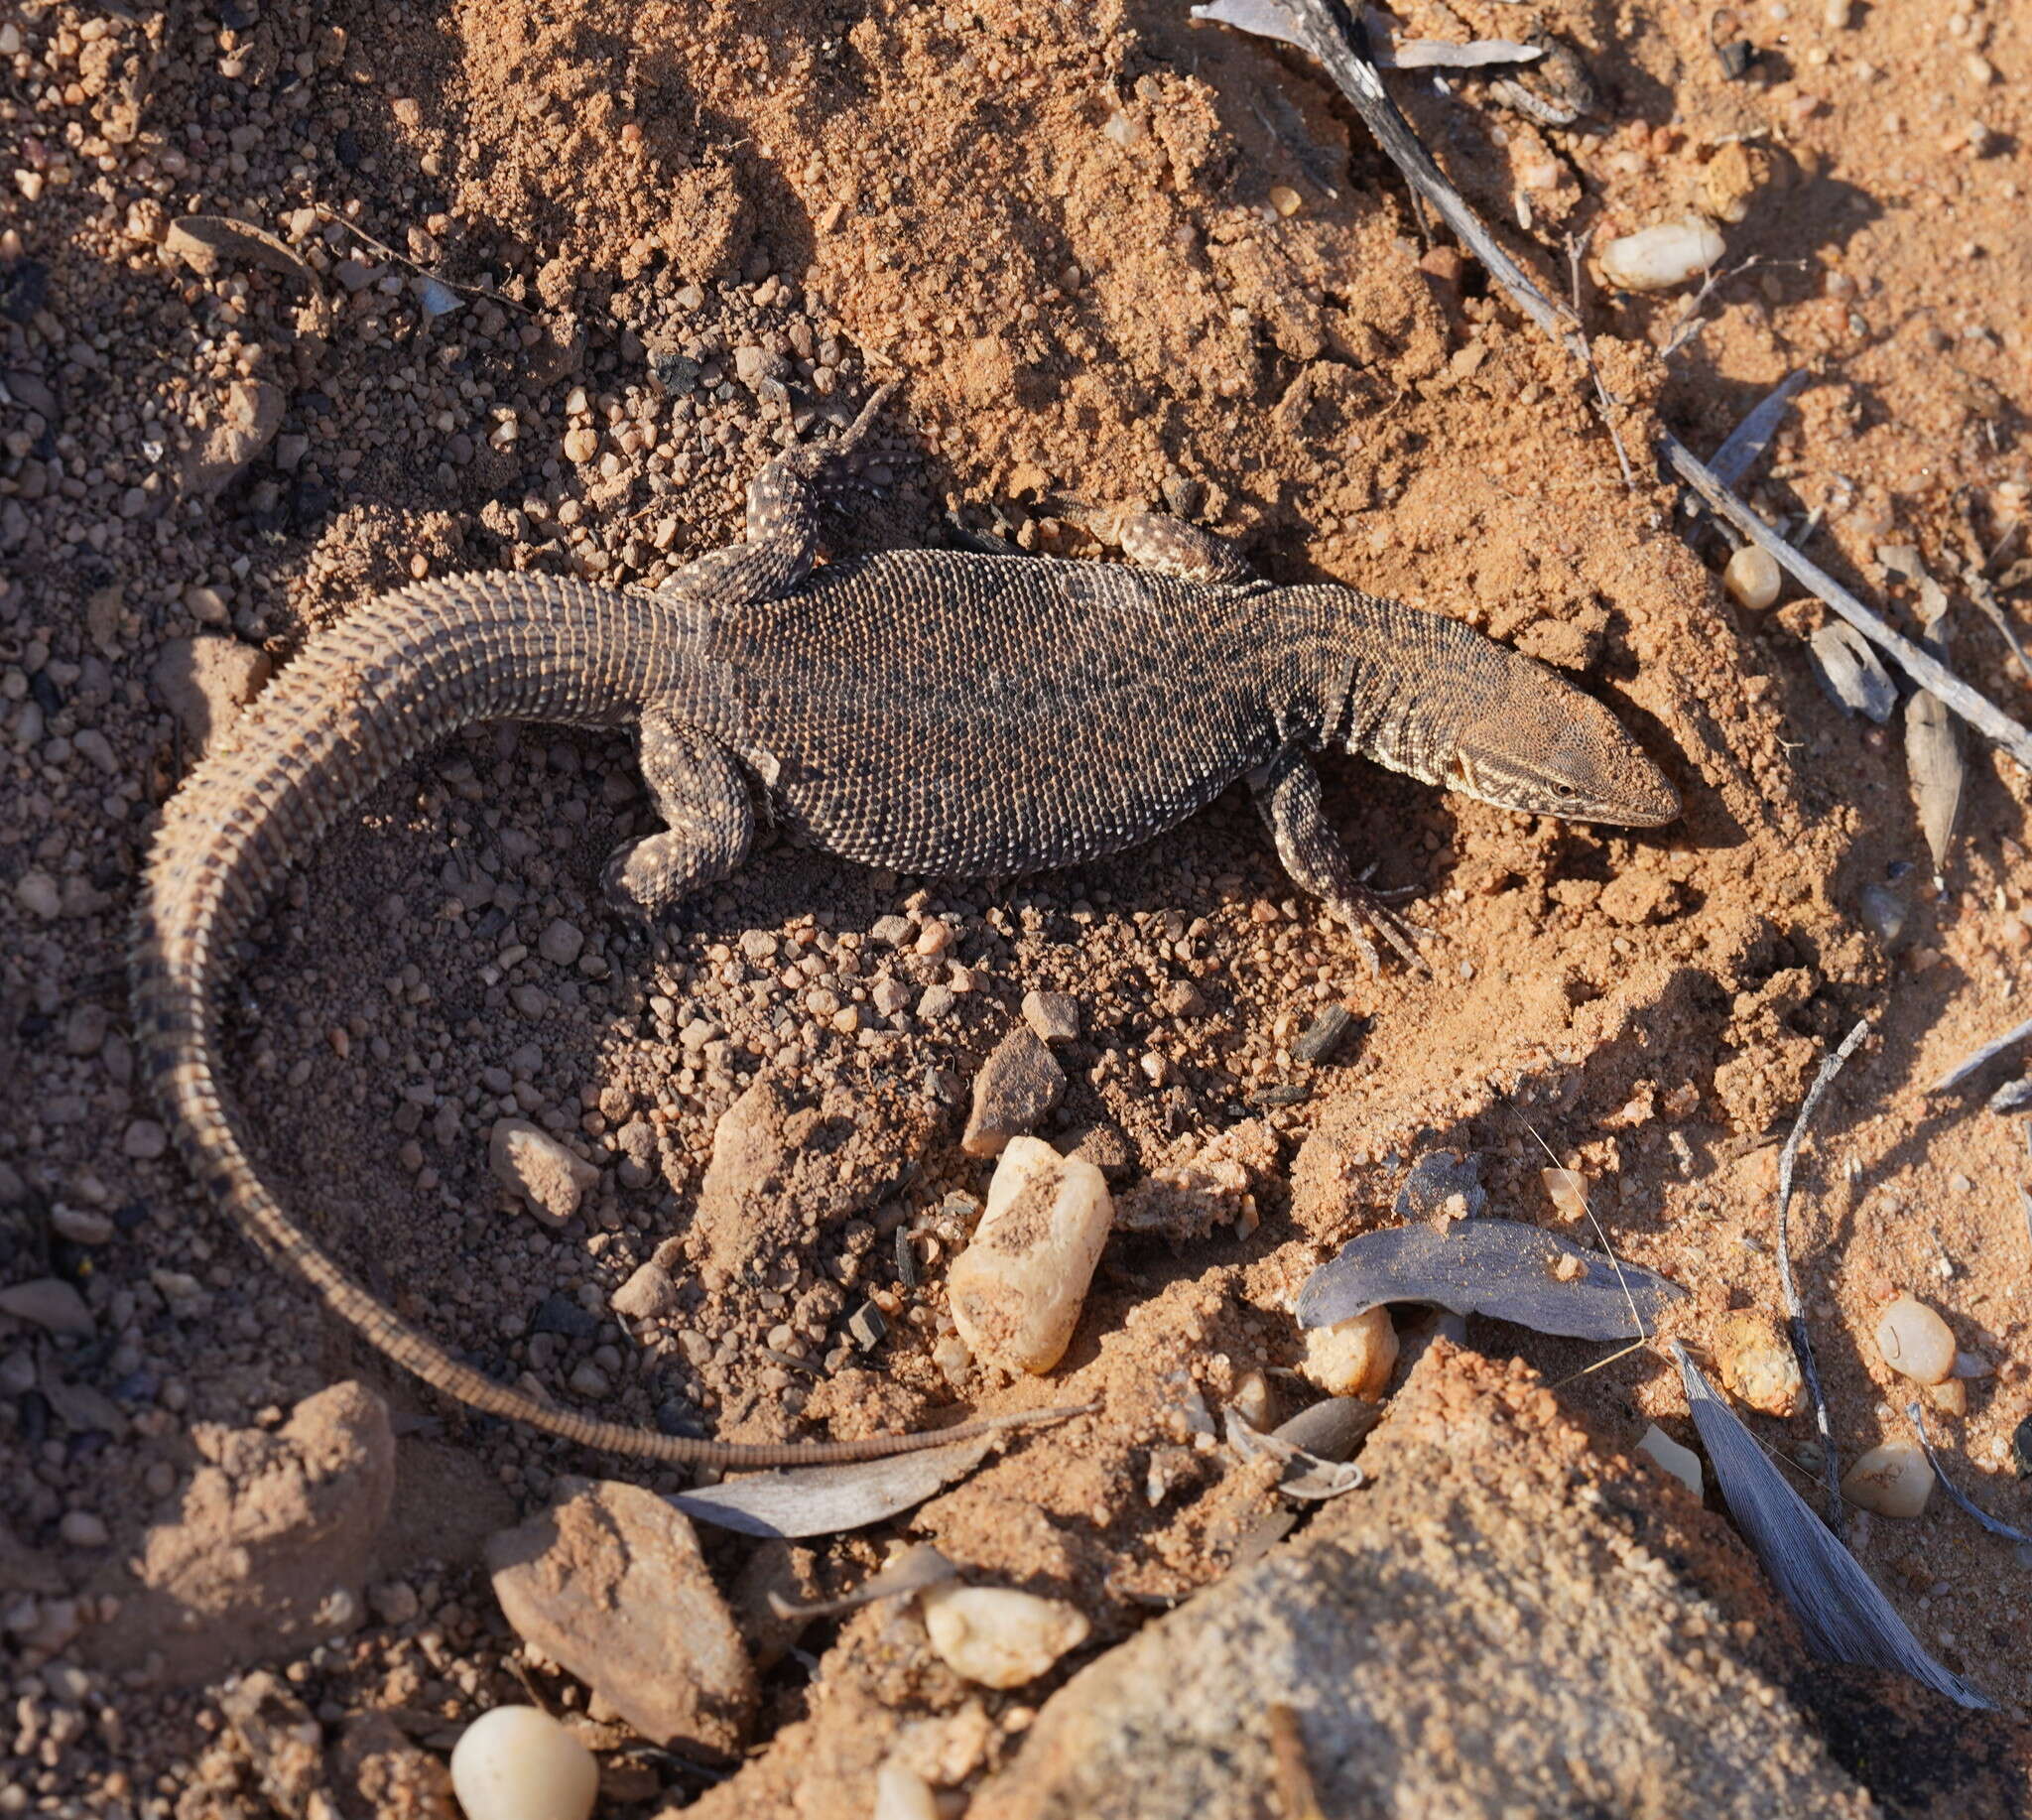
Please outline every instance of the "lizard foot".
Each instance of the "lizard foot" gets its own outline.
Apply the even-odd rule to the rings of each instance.
[[[696,843],[688,836],[664,832],[627,843],[614,849],[600,871],[601,892],[609,910],[653,937],[661,922],[698,885]]]
[[[1431,968],[1416,946],[1418,939],[1431,937],[1435,932],[1410,922],[1382,900],[1381,895],[1358,883],[1333,907],[1350,931],[1372,976],[1380,976],[1382,970],[1379,952],[1368,931],[1372,930],[1417,973],[1431,974]]]

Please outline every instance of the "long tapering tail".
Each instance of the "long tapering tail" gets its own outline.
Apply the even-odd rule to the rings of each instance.
[[[426,583],[388,594],[313,640],[250,711],[224,750],[202,761],[174,801],[151,855],[129,959],[136,1027],[144,1068],[172,1121],[183,1159],[252,1242],[274,1262],[312,1285],[327,1306],[394,1362],[457,1401],[589,1447],[664,1461],[738,1468],[838,1463],[907,1452],[970,1436],[1002,1423],[849,1442],[749,1446],[667,1435],[566,1411],[486,1377],[389,1310],[337,1266],[263,1183],[249,1156],[238,1113],[219,1089],[218,1004],[232,946],[297,857],[410,758],[463,726],[500,717],[594,725],[623,723],[679,686],[692,640],[692,607],[553,577],[498,575]]]

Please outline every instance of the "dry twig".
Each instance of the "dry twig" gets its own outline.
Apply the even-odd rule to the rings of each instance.
[[[1782,1292],[1788,1316],[1788,1330],[1814,1404],[1816,1423],[1823,1450],[1830,1526],[1839,1538],[1843,1532],[1843,1511],[1837,1455],[1826,1397],[1818,1373],[1804,1310],[1794,1279],[1790,1259],[1788,1220],[1797,1155],[1811,1119],[1823,1096],[1860,1041],[1870,1032],[1866,1018],[1854,1025],[1838,1049],[1823,1061],[1785,1143],[1780,1159],[1776,1251]]]

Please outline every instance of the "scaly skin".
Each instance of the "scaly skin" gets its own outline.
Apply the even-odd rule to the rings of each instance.
[[[655,593],[518,574],[427,582],[387,595],[313,639],[179,792],[152,853],[131,956],[134,1004],[145,1067],[190,1168],[255,1244],[391,1359],[450,1397],[586,1446],[665,1461],[738,1468],[855,1461],[947,1443],[1002,1423],[842,1443],[741,1446],[638,1430],[540,1402],[463,1365],[345,1276],[262,1184],[218,1076],[218,1005],[231,951],[294,861],[407,761],[465,725],[500,718],[637,728],[645,779],[671,827],[616,853],[603,882],[617,909],[654,919],[743,861],[761,800],[820,849],[902,871],[968,877],[1034,870],[1117,852],[1170,829],[1241,777],[1250,780],[1287,868],[1348,925],[1373,964],[1365,923],[1410,954],[1402,932],[1368,897],[1324,819],[1309,753],[1334,746],[1514,808],[1643,826],[1673,819],[1677,797],[1610,715],[1551,672],[1447,619],[1334,586],[1281,588],[1247,579],[1226,547],[1170,520],[1125,519],[1119,537],[1144,568],[912,551],[813,571],[822,453],[801,449],[773,461],[750,489],[747,542],[698,560]],[[830,453],[853,447],[884,393]]]

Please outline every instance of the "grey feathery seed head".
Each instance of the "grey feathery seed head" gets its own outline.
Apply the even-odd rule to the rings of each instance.
[[[1496,806],[1568,819],[1637,827],[1659,826],[1676,820],[1682,807],[1675,788],[1608,710],[1541,663],[1500,647],[1488,646],[1475,668],[1477,687],[1455,735],[1456,749],[1442,779],[1450,787]]]

